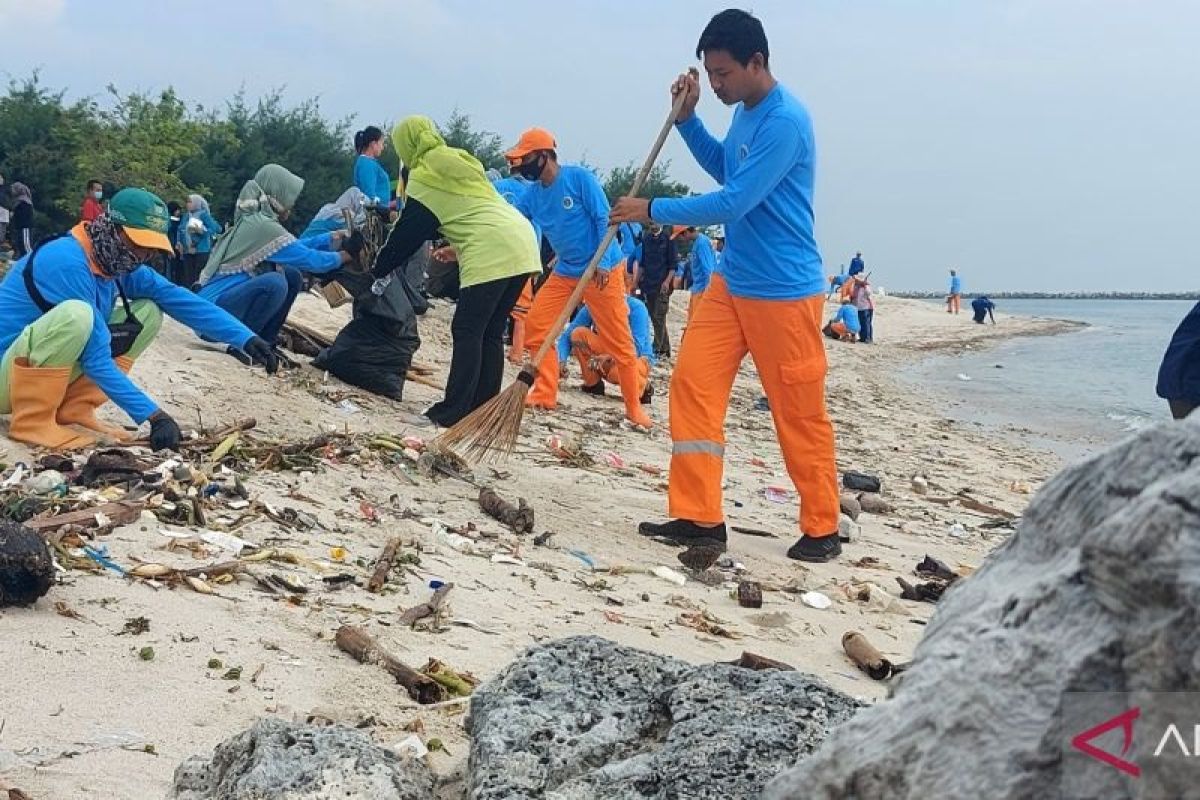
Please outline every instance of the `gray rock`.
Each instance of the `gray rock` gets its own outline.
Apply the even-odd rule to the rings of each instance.
[[[863,508],[858,497],[850,493],[842,493],[840,496],[840,507],[841,513],[856,521]]]
[[[772,782],[764,796],[769,799],[983,797],[1006,800],[1061,796],[1065,779],[1078,797],[1181,796],[1183,789],[1154,792],[1145,780],[1131,785],[1120,772],[1064,749],[1072,734],[1082,732],[1062,721],[1072,701],[1064,692],[1128,691],[1131,705],[1144,704],[1150,691],[1200,691],[1200,520],[1200,416],[1193,421],[1157,427],[1060,473],[1035,497],[1015,535],[994,552],[974,576],[957,582],[944,595],[891,699],[863,711],[833,734],[818,752]],[[1075,769],[1080,758],[1089,769]]]
[[[769,778],[821,744],[831,727],[851,717],[861,704],[808,676],[793,671],[753,671],[722,664],[694,666],[672,658],[625,647],[596,637],[573,637],[530,650],[475,693],[466,727],[473,738],[467,780],[470,800],[520,800],[525,797],[564,800],[724,799],[757,797]]]
[[[886,515],[893,511],[891,504],[878,495],[869,493],[861,493],[857,498],[862,512],[875,515]]]
[[[175,770],[173,796],[178,800],[264,800],[271,797],[304,800],[361,797],[376,800],[429,800],[433,791],[433,777],[424,761],[405,758],[376,744],[363,732],[339,726],[317,727],[291,723],[275,718],[262,718],[249,729],[217,745],[211,757],[195,756],[185,761]]]

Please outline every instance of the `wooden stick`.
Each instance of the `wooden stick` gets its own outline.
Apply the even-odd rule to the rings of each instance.
[[[29,520],[23,525],[37,531],[51,531],[66,525],[78,525],[86,528],[97,527],[96,514],[103,514],[117,525],[128,524],[137,520],[145,504],[119,501],[95,507],[77,510],[53,516]]]
[[[786,670],[794,670],[795,668],[785,663],[763,656],[746,651],[744,651],[738,660],[731,662],[733,665],[752,670],[758,671],[771,669]]]
[[[523,371],[535,375],[538,367],[551,348],[557,346],[558,339],[570,318],[580,303],[583,295],[598,268],[599,263],[607,251],[617,232],[618,226],[610,224],[588,266],[578,280],[575,288],[537,352]],[[648,177],[666,140],[672,129],[685,101],[686,92],[680,92],[672,106],[671,110],[658,135],[629,192],[629,196],[637,196]]]
[[[412,699],[423,705],[439,702],[445,699],[445,691],[441,685],[427,676],[409,667],[379,646],[365,630],[356,626],[344,625],[337,632],[335,639],[338,647],[361,663],[377,665],[393,676],[397,682],[403,685]]]
[[[367,584],[367,590],[372,593],[378,593],[384,585],[402,542],[401,538],[397,537],[390,540],[384,548],[374,566],[373,573]]]
[[[411,369],[406,372],[406,380],[413,382],[444,392],[446,388],[432,379]]]
[[[411,626],[416,622],[427,617],[436,616],[439,612],[449,591],[453,588],[454,584],[446,583],[439,587],[428,602],[417,605],[404,612],[400,619],[400,623]]]

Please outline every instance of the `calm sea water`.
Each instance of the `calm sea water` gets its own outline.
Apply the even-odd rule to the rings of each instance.
[[[1165,403],[1153,393],[1159,364],[1174,329],[1194,304],[1189,301],[1115,300],[998,300],[997,310],[1009,314],[1074,320],[1088,323],[1082,330],[1054,336],[1022,337],[960,355],[933,357],[915,367],[906,379],[932,387],[952,401],[946,416],[987,428],[1019,428],[1034,432],[1044,445],[1072,459],[1090,453],[1145,426],[1170,418]]]

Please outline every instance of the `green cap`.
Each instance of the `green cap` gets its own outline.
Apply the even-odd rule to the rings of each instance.
[[[158,196],[144,189],[127,188],[119,191],[109,201],[108,216],[123,228],[125,232],[134,243],[141,246],[172,252],[173,248],[166,234],[169,222],[169,213],[165,204]]]

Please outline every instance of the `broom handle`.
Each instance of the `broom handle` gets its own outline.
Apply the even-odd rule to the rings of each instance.
[[[557,341],[574,311],[580,303],[589,283],[592,279],[602,258],[616,234],[618,226],[610,225],[591,260],[557,319],[528,366],[523,371],[535,373],[546,355],[552,347],[556,347]],[[653,166],[682,108],[687,92],[681,91],[676,98],[668,117],[664,123],[650,152],[635,179],[628,196],[635,196],[639,193]]]

